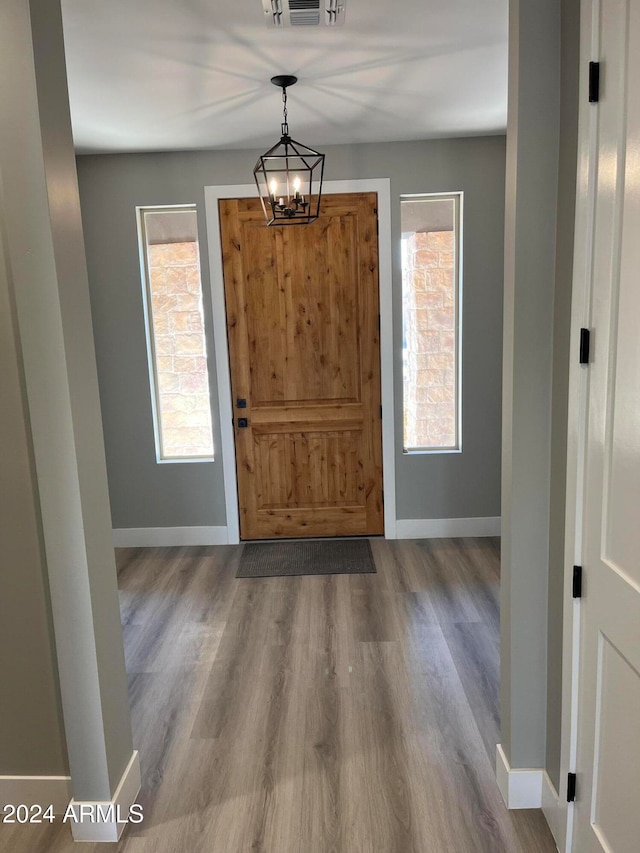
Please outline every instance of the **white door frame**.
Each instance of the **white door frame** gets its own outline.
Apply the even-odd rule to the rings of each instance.
[[[218,201],[224,198],[240,198],[257,197],[256,184],[205,186],[205,205],[213,320],[214,349],[215,353],[223,471],[228,544],[239,544],[239,516],[234,433],[232,423],[233,413],[226,318],[222,256]],[[384,509],[385,539],[396,539],[396,514],[393,359],[391,201],[390,178],[360,180],[328,181],[323,184],[323,194],[376,192],[378,196],[379,301],[381,322],[380,335]]]
[[[571,357],[568,400],[567,459],[564,565],[563,635],[560,791],[543,803],[543,809],[561,853],[571,853],[573,845],[574,804],[566,801],[567,773],[576,772],[581,626],[580,600],[572,598],[573,566],[582,564],[584,482],[589,383],[588,366],[580,365],[577,358],[581,328],[590,328],[593,250],[596,206],[596,188],[598,157],[598,105],[588,102],[588,61],[599,59],[599,0],[582,0],[581,7],[578,161],[577,173],[570,345]]]

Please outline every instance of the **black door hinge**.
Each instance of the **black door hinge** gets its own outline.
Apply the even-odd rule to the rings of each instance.
[[[579,358],[579,364],[589,364],[590,358],[590,330],[586,328],[580,328],[580,335]]]
[[[600,86],[600,63],[592,61],[589,64],[589,70],[588,91],[589,103],[595,103],[599,102]]]
[[[567,782],[567,802],[574,802],[576,798],[576,789],[577,775],[574,773],[568,773]]]
[[[582,581],[583,571],[582,566],[574,565],[573,570],[572,595],[574,599],[582,597]]]
[[[379,221],[380,220],[376,219],[376,233],[379,237]]]
[[[380,408],[380,417],[382,420],[383,414],[383,408],[381,403]]]

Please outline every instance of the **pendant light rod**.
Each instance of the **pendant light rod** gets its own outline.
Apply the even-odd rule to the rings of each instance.
[[[281,127],[282,139],[289,139],[288,115],[287,106],[287,88],[297,83],[298,78],[292,75],[277,75],[271,78],[271,83],[282,89],[283,113],[283,120]]]

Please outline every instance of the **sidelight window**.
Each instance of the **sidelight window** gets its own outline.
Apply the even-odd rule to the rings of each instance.
[[[409,195],[401,197],[401,243],[403,299],[403,448],[405,453],[460,451],[461,447],[460,436],[460,414],[461,219],[462,193],[442,195]]]
[[[150,380],[157,462],[212,461],[213,457],[212,423],[197,228],[197,217],[195,205],[138,208],[139,242],[140,247]]]

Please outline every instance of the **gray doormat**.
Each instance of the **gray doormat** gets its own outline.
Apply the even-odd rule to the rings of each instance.
[[[244,546],[236,576],[237,578],[358,573],[376,573],[369,540],[365,539],[353,540],[340,540],[250,543]]]

